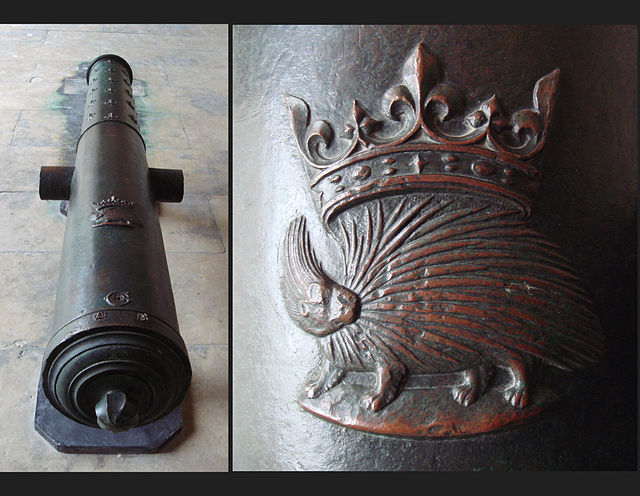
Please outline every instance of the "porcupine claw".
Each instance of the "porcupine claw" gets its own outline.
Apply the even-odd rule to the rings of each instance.
[[[464,383],[458,386],[454,387],[452,392],[454,400],[461,405],[466,407],[475,402],[484,392],[494,372],[495,368],[489,365],[482,365],[463,371]]]

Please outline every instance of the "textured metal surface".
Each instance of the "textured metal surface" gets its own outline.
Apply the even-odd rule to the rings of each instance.
[[[338,26],[235,27],[234,42],[234,297],[234,412],[244,412],[234,416],[234,469],[416,470],[437,469],[627,469],[636,467],[635,393],[636,218],[635,203],[637,149],[635,139],[635,29],[622,27]],[[345,122],[352,113],[354,98],[365,109],[376,108],[407,54],[421,41],[444,64],[450,85],[463,89],[465,98],[474,102],[498,93],[508,113],[531,105],[530,90],[541,76],[559,68],[561,72],[553,128],[540,161],[541,180],[531,224],[566,251],[583,280],[609,343],[602,364],[575,378],[574,388],[564,394],[555,407],[526,425],[490,434],[452,440],[420,440],[379,436],[347,429],[307,414],[296,402],[311,370],[320,369],[312,336],[302,334],[290,320],[280,294],[279,266],[283,234],[292,218],[305,215],[316,253],[326,273],[335,277],[343,268],[332,261],[336,246],[320,235],[323,228],[313,208],[283,96],[290,93],[313,103],[313,114],[331,123]]]
[[[155,422],[175,409],[181,402],[189,386],[191,373],[186,347],[180,335],[155,201],[181,201],[183,181],[181,171],[166,171],[150,175],[145,156],[145,146],[138,127],[134,102],[131,91],[132,73],[127,63],[118,56],[104,55],[92,62],[87,72],[88,89],[82,132],[77,144],[75,170],[71,176],[66,172],[46,170],[40,176],[51,180],[41,187],[41,198],[69,200],[53,327],[54,333],[48,344],[43,362],[42,381],[44,394],[61,413],[80,424],[114,431],[114,436],[127,436],[123,431]],[[68,198],[59,192],[69,192]]]

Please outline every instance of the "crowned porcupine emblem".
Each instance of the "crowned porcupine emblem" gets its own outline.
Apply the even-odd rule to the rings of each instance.
[[[329,276],[314,251],[304,216],[292,220],[286,233],[282,255],[282,290],[288,314],[300,328],[318,338],[323,358],[321,368],[305,390],[307,398],[320,398],[338,388],[349,372],[373,373],[376,380],[359,401],[366,411],[382,412],[398,399],[411,377],[435,376],[451,390],[450,401],[468,411],[488,392],[497,369],[508,379],[500,391],[503,404],[519,413],[531,406],[532,371],[540,364],[571,372],[599,359],[604,344],[598,321],[570,263],[556,246],[526,225],[538,183],[538,170],[530,161],[544,146],[555,99],[557,69],[536,82],[532,108],[520,110],[507,119],[495,95],[468,105],[457,90],[442,82],[437,62],[420,44],[403,67],[403,83],[393,87],[383,95],[383,116],[373,116],[354,100],[351,118],[338,137],[326,121],[310,122],[308,105],[300,98],[287,95],[287,104],[298,146],[309,165],[310,187],[324,226],[336,241],[343,271]],[[492,411],[483,409],[472,428],[478,431],[490,429]],[[346,415],[357,428],[369,429],[351,419],[353,411]],[[513,421],[512,417],[503,417],[502,424]],[[452,422],[447,429],[461,429]],[[456,379],[442,382],[448,374]],[[404,423],[397,432],[407,432]]]
[[[97,227],[113,225],[133,227],[140,227],[141,223],[137,216],[133,213],[132,209],[135,205],[135,201],[127,201],[119,199],[112,195],[111,197],[92,204],[93,208],[92,222],[92,227]]]

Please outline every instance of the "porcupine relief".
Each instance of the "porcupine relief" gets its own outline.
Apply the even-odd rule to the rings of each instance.
[[[550,119],[557,71],[539,81],[534,90],[534,108],[518,112],[507,124],[494,96],[460,119],[449,120],[451,89],[439,90],[435,60],[420,46],[405,65],[405,86],[394,86],[384,101],[405,105],[402,116],[396,108],[387,115],[401,128],[395,136],[376,139],[384,123],[368,116],[355,102],[349,143],[343,153],[327,160],[320,152],[319,137],[327,144],[332,136],[324,120],[309,126],[307,104],[298,97],[287,98],[300,150],[311,165],[320,172],[310,183],[326,229],[336,240],[341,257],[342,273],[329,277],[313,249],[305,217],[292,219],[283,242],[281,286],[288,314],[301,329],[318,338],[323,364],[305,388],[307,398],[321,398],[339,386],[348,372],[364,372],[375,375],[375,382],[357,402],[366,412],[383,412],[401,395],[409,377],[454,374],[459,378],[450,384],[450,401],[469,411],[487,391],[498,368],[510,379],[500,390],[501,401],[515,412],[494,424],[510,423],[531,404],[532,371],[540,364],[572,372],[598,359],[604,343],[597,319],[569,261],[544,236],[525,226],[538,171],[526,161],[541,149]],[[470,429],[489,430],[495,426],[486,420],[502,406],[484,406]],[[431,74],[432,88],[424,87],[425,74]],[[465,430],[451,423],[449,430]],[[350,425],[370,431],[370,426]]]
[[[300,328],[319,338],[325,365],[317,380],[306,387],[307,395],[314,397],[337,385],[347,371],[375,372],[377,385],[364,400],[365,407],[378,411],[395,399],[407,374],[463,371],[468,382],[452,389],[453,400],[467,407],[482,394],[496,365],[505,368],[512,377],[512,385],[504,391],[504,399],[516,409],[528,406],[528,376],[532,360],[539,360],[570,371],[596,359],[600,350],[597,319],[588,308],[588,302],[567,259],[560,255],[557,248],[514,217],[518,212],[492,209],[490,204],[471,208],[430,195],[419,199],[402,198],[393,209],[385,209],[380,201],[359,208],[361,215],[337,224],[344,270],[338,282],[327,277],[313,251],[304,216],[294,220],[287,230],[283,288],[288,313]]]

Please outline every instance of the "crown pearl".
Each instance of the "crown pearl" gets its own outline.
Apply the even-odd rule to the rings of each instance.
[[[478,161],[473,163],[471,167],[474,173],[479,176],[488,176],[494,173],[494,169],[493,165],[488,162],[484,161]]]

